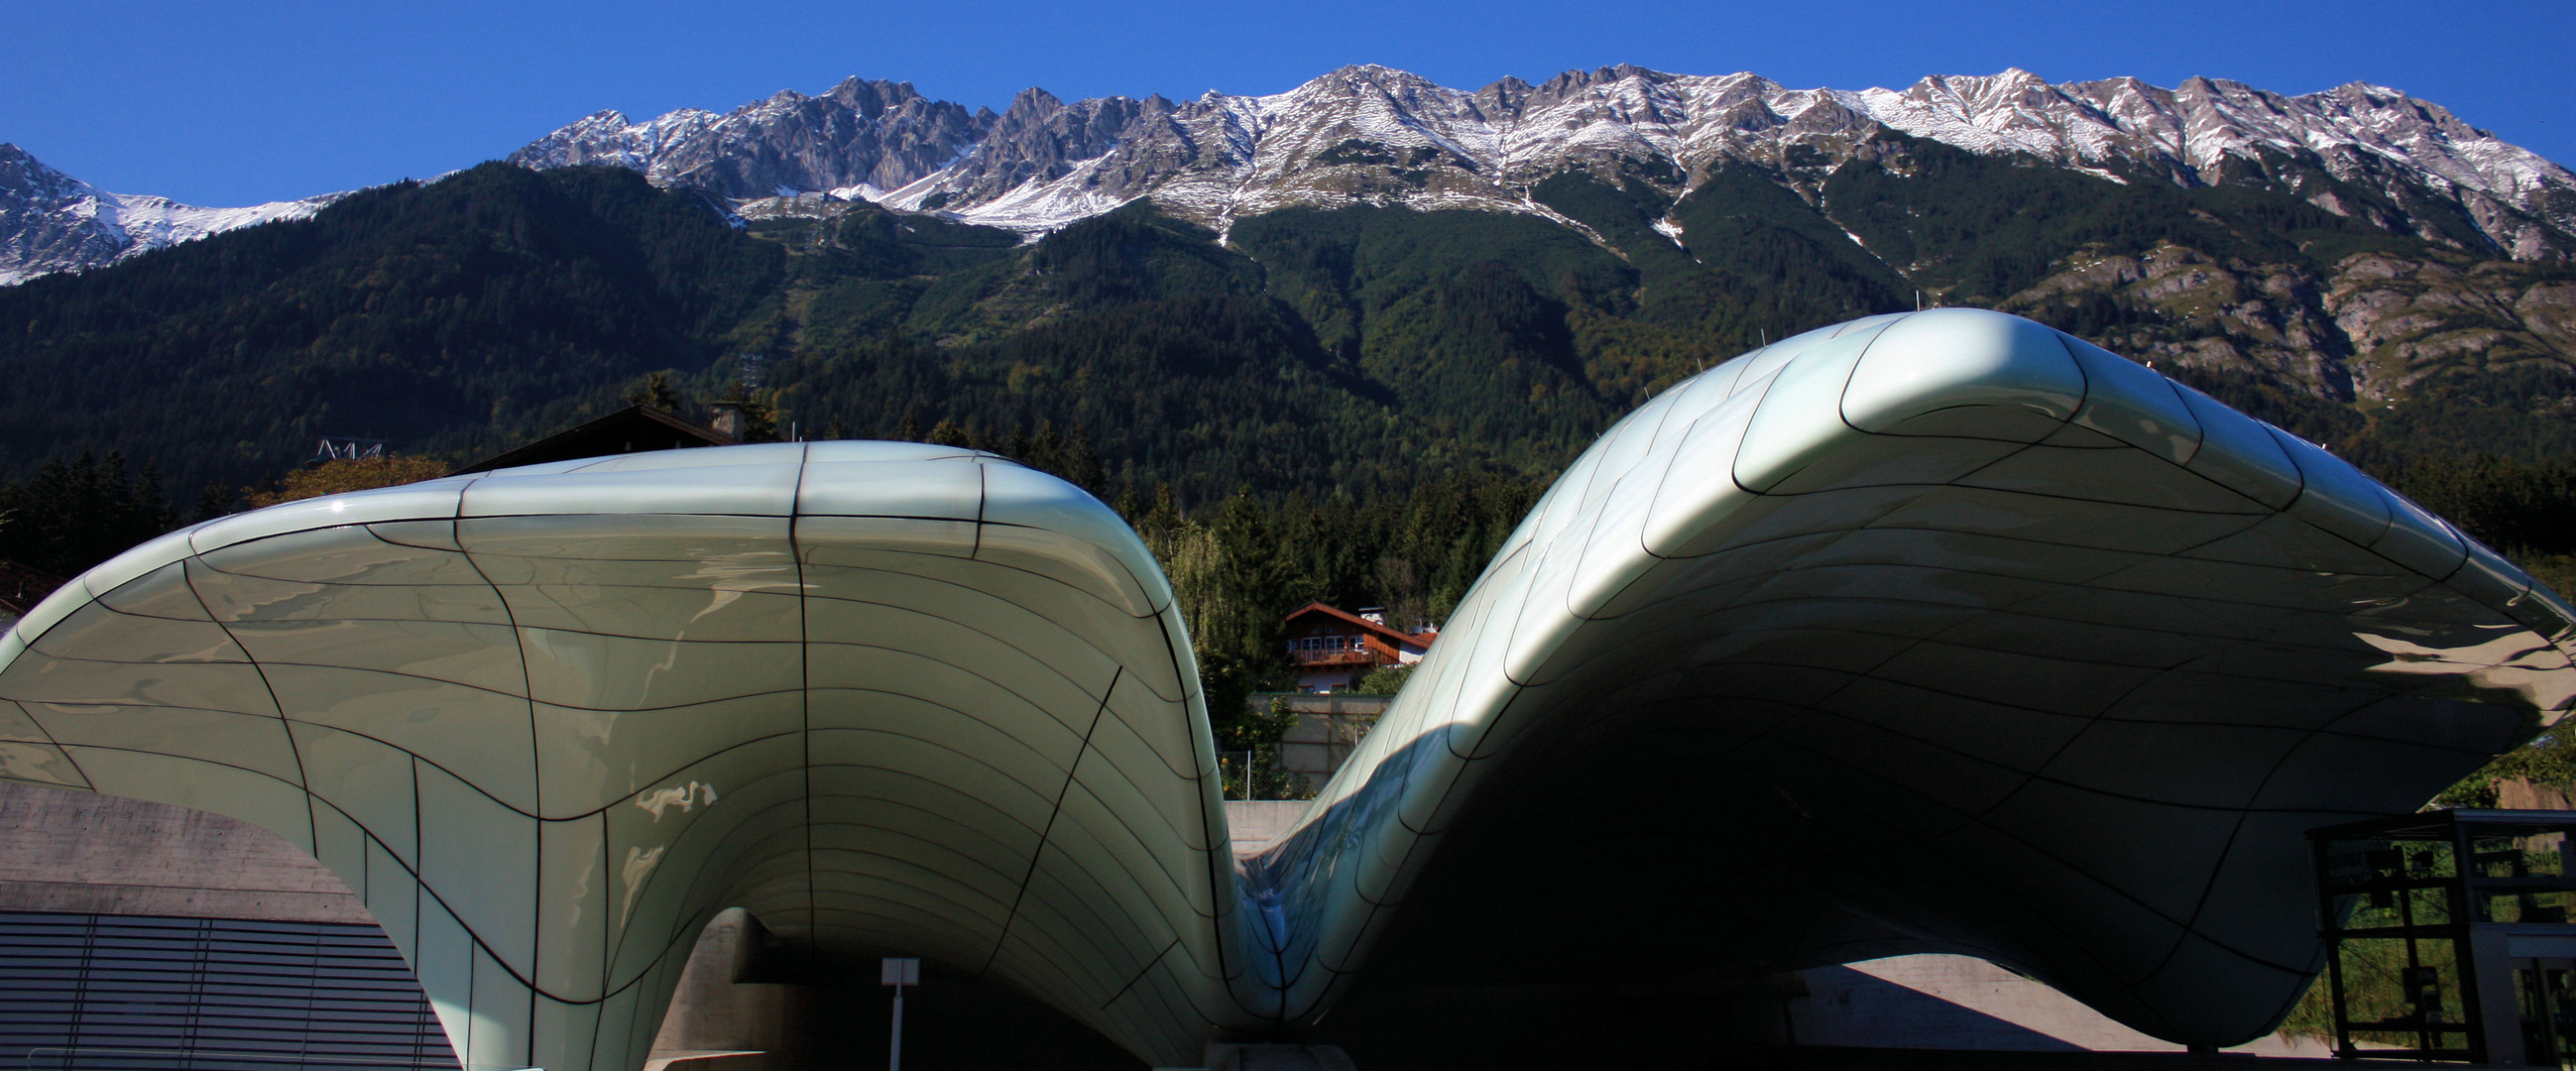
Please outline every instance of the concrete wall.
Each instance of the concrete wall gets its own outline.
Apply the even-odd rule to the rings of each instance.
[[[1291,801],[1226,801],[1225,806],[1233,851],[1239,855],[1256,851],[1285,831],[1306,813],[1312,801],[1295,800]]]
[[[2120,1024],[2048,986],[1972,957],[1914,954],[1798,972],[1807,994],[1784,998],[1788,1042],[1795,1045],[1993,1051],[2181,1051],[2184,1047],[2148,1036]],[[2267,1056],[2330,1057],[2330,1049],[2321,1041],[2275,1035],[2227,1051]]]
[[[2565,791],[2535,784],[2522,777],[2496,781],[2498,798],[2495,806],[2502,809],[2531,810],[2576,810],[2576,805]]]
[[[806,987],[752,980],[751,973],[765,930],[748,913],[736,908],[719,913],[699,935],[650,1051],[648,1060],[677,1060],[706,1054],[756,1052],[769,1055],[757,1071],[776,1071],[800,1064],[798,1046],[811,997]],[[722,1064],[722,1071],[753,1071],[738,1060]],[[718,1071],[715,1064],[693,1064],[690,1071]]]
[[[374,922],[340,879],[273,833],[231,819],[185,808],[0,781],[0,910],[365,923]],[[1797,1045],[2045,1051],[2168,1051],[2180,1048],[2128,1029],[2040,983],[1972,958],[1928,955],[1898,957],[1799,972],[1806,994],[1782,997],[1788,1040]],[[811,994],[802,986],[740,982],[759,939],[758,924],[740,911],[721,915],[700,938],[654,1048],[657,1059],[711,1052],[767,1051],[769,1071],[801,1064],[796,1047]],[[1304,815],[1308,801],[1228,801],[1226,808],[1236,853],[1258,850]],[[2274,1036],[2235,1051],[2273,1055],[2326,1056],[2321,1044]]]
[[[1286,698],[1289,709],[1299,715],[1294,725],[1283,735],[1278,750],[1279,769],[1305,778],[1309,788],[1320,789],[1371,730],[1392,699],[1384,696],[1351,696],[1331,694],[1262,694],[1251,697],[1254,705],[1265,708],[1271,698]]]
[[[206,812],[138,800],[0,781],[0,910],[372,924],[376,922],[346,885],[309,856],[268,830]]]

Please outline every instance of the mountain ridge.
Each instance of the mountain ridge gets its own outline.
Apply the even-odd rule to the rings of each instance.
[[[185,205],[160,196],[108,193],[42,163],[16,144],[0,143],[0,287],[56,272],[85,270],[228,230],[280,220],[308,218],[346,193],[237,208],[207,208]]]
[[[2191,187],[2244,182],[2309,188],[2322,176],[2374,189],[2389,206],[2355,205],[2332,189],[2315,189],[2310,200],[2340,215],[2374,214],[2377,223],[2525,259],[2565,259],[2576,246],[2576,173],[2468,124],[2437,104],[2362,82],[2295,97],[2198,76],[2168,90],[2130,77],[2053,85],[2017,68],[1991,76],[1932,75],[1903,90],[1794,90],[1750,72],[1716,76],[1677,75],[1629,65],[1564,73],[1537,85],[1509,77],[1470,93],[1381,65],[1349,65],[1272,96],[1209,93],[1189,102],[1115,96],[1066,103],[1039,89],[1022,92],[1002,114],[923,104],[908,84],[846,82],[820,97],[784,92],[723,115],[686,109],[638,124],[605,112],[547,135],[509,158],[526,166],[618,161],[655,179],[745,201],[789,193],[824,193],[1038,234],[1148,196],[1172,214],[1226,232],[1232,220],[1286,207],[1402,204],[1419,209],[1470,208],[1553,216],[1528,190],[1568,168],[1609,175],[1627,161],[1650,164],[1642,179],[1677,195],[1724,163],[1753,163],[1797,175],[1844,162],[1889,131],[1987,154],[2019,154],[2121,183],[2145,176]],[[860,127],[857,156],[799,170],[791,148]],[[829,106],[861,86],[905,93],[902,109]],[[868,146],[901,138],[915,151],[892,155]],[[703,163],[730,155],[742,162],[728,173]]]
[[[507,158],[536,169],[602,163],[723,198],[735,210],[772,197],[821,194],[1039,235],[1140,199],[1225,235],[1236,220],[1289,207],[1403,206],[1424,210],[1462,208],[1534,215],[1599,238],[1532,194],[1539,184],[1570,169],[1654,187],[1675,200],[1721,166],[1763,166],[1822,210],[1822,176],[1898,135],[2066,168],[2112,182],[2163,181],[2186,187],[2256,185],[2289,190],[2330,211],[2461,250],[2527,261],[2576,257],[2576,174],[2399,90],[2358,82],[2293,97],[2222,79],[2192,78],[2169,90],[2129,77],[2052,84],[2016,67],[1992,76],[1931,75],[1902,90],[1791,89],[1757,74],[1679,75],[1628,65],[1569,71],[1535,84],[1511,76],[1469,92],[1383,65],[1341,67],[1279,94],[1061,98],[1032,87],[1001,111],[930,99],[909,83],[851,77],[818,95],[786,89],[723,113],[687,107],[641,121],[608,109],[541,136]],[[101,192],[10,145],[0,147],[0,287],[56,271],[86,269],[236,227],[304,217],[346,193],[239,208],[197,208],[158,197]]]
[[[747,389],[767,399],[777,421],[829,437],[914,436],[943,424],[998,442],[1052,428],[1086,430],[1110,489],[1172,485],[1185,501],[1207,502],[1238,489],[1366,498],[1460,471],[1544,476],[1615,417],[1701,367],[1809,326],[1912,306],[1918,280],[2078,333],[2379,470],[2431,455],[2490,452],[2530,461],[2576,451],[2576,265],[2473,257],[2381,231],[2274,190],[2125,184],[1893,134],[1815,183],[1831,216],[1755,165],[1721,167],[1683,198],[1570,170],[1533,187],[1531,197],[1586,232],[1526,213],[1294,207],[1237,220],[1228,239],[1140,199],[1040,238],[818,195],[769,199],[729,221],[696,188],[651,185],[638,170],[601,164],[535,169],[493,162],[442,179],[362,190],[306,219],[238,230],[103,268],[0,289],[0,478],[80,450],[125,450],[182,487],[233,486],[293,464],[320,434],[380,438],[396,449],[466,460],[605,411],[656,370],[701,398]]]

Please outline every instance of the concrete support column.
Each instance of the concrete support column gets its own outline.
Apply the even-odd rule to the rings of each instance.
[[[649,1060],[671,1060],[711,1054],[755,1052],[765,1055],[759,1071],[785,1071],[803,1065],[801,1040],[812,998],[805,986],[750,980],[767,931],[757,920],[739,907],[720,912],[704,929],[692,951],[651,1048]],[[728,1061],[725,1066],[734,1069],[740,1061]]]
[[[2469,976],[2462,983],[2474,987],[2473,996],[2479,1009],[2481,1034],[2491,1066],[2523,1066],[2526,1054],[2513,963],[2503,931],[2482,928],[2471,931]]]

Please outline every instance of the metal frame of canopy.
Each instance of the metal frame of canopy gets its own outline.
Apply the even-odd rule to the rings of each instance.
[[[2576,812],[2452,809],[2366,820],[2311,831],[2338,1056],[2462,1060],[2473,1063],[2560,1066],[2571,1053],[2569,1023],[2576,1014],[2576,924],[2567,921],[2576,901]],[[2406,1012],[2367,1021],[2354,1019],[2361,974],[2371,969],[2349,945],[2357,941],[2393,942],[2405,955],[2396,979]],[[2382,1041],[2364,1050],[2355,1034],[2413,1037],[2413,1046]]]

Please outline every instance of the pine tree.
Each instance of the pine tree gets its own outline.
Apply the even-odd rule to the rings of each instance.
[[[103,459],[86,451],[67,462],[58,456],[47,461],[35,476],[0,490],[0,508],[5,508],[7,523],[0,526],[0,555],[69,578],[125,550],[177,526],[177,517],[162,497],[157,470],[149,465],[137,478],[128,475],[122,452],[110,452]]]
[[[202,489],[189,519],[192,523],[201,522],[230,514],[237,496],[235,492],[220,481],[209,481]]]
[[[686,405],[685,397],[670,384],[668,371],[656,371],[649,374],[643,384],[636,390],[627,395],[626,399],[631,403],[657,409],[670,414],[679,414]]]
[[[1076,425],[1057,448],[1059,458],[1054,473],[1097,496],[1104,492],[1107,479],[1106,471],[1095,451],[1089,436],[1082,426]]]

